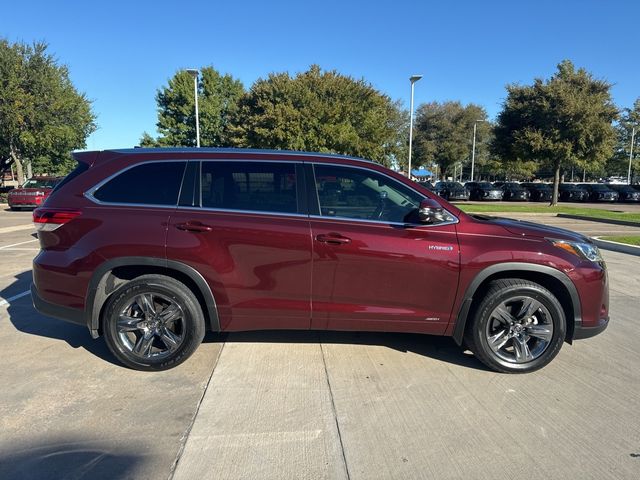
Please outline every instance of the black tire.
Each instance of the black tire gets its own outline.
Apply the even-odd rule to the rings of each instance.
[[[106,343],[110,350],[119,361],[130,368],[147,371],[160,371],[175,367],[190,357],[203,340],[205,331],[204,318],[200,304],[191,290],[179,281],[163,275],[144,275],[126,283],[110,296],[105,306],[102,325]]]
[[[484,297],[476,309],[472,320],[467,326],[464,339],[469,348],[479,360],[495,371],[506,373],[527,373],[540,369],[549,363],[559,352],[565,339],[566,331],[566,319],[562,306],[554,295],[547,289],[536,283],[521,279],[502,279],[491,282]],[[540,306],[532,313],[525,315],[538,305]],[[525,313],[519,318],[521,311]]]

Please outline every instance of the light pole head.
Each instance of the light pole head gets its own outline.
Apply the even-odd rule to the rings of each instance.
[[[410,81],[412,84],[420,80],[423,76],[424,75],[413,75],[410,77]]]
[[[199,70],[197,69],[186,69],[185,71],[195,78],[197,78],[199,74]]]

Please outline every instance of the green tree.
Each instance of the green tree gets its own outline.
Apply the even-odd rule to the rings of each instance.
[[[47,52],[48,44],[41,42],[31,44],[19,43],[11,44],[6,40],[0,38],[0,158],[10,158],[15,165],[19,182],[24,182],[25,170],[58,174],[67,173],[73,164],[69,155],[71,150],[85,148],[87,137],[96,129],[95,116],[91,109],[91,103],[83,93],[78,92],[71,82],[67,67],[59,64],[55,57]]]
[[[293,77],[286,73],[272,73],[265,79],[258,79],[244,98],[234,131],[236,145],[246,147],[330,152],[358,156],[371,159],[387,165],[406,162],[407,126],[408,115],[398,104],[363,80],[356,80],[333,71],[322,71],[316,64],[308,70]]]
[[[221,147],[231,145],[230,133],[233,120],[236,116],[240,100],[244,94],[244,88],[241,82],[230,75],[222,75],[212,67],[201,68],[198,85],[198,100],[201,146]],[[196,138],[194,94],[194,81],[192,76],[184,70],[180,70],[168,81],[168,85],[157,91],[158,118],[157,127],[160,135],[156,139],[144,131],[140,141],[141,146],[151,147],[160,146],[196,146]]]
[[[494,151],[505,161],[535,161],[542,167],[551,168],[554,173],[554,185],[551,205],[557,204],[561,168],[573,165],[590,170],[600,168],[611,156],[615,142],[615,132],[612,125],[617,116],[617,110],[612,101],[610,93],[610,84],[606,81],[594,79],[592,75],[582,68],[576,70],[570,61],[566,60],[558,64],[558,71],[548,80],[536,79],[531,86],[507,85],[507,95],[495,129]]]
[[[491,134],[491,125],[486,121],[487,115],[483,107],[473,104],[463,106],[459,101],[449,101],[441,103],[435,102],[420,105],[417,109],[413,153],[416,164],[431,165],[437,164],[441,176],[452,175],[454,171],[454,166],[462,162],[470,165],[472,155],[473,125],[478,119],[483,121],[477,123],[476,142],[476,154],[475,159],[477,167],[487,164],[490,160],[487,144]]]
[[[614,153],[610,160],[607,163],[606,169],[608,173],[614,175],[627,176],[631,151],[630,149],[631,145],[633,129],[635,129],[633,154],[633,158],[631,164],[631,177],[633,179],[640,166],[638,151],[640,147],[640,97],[634,103],[633,108],[625,108],[621,113],[619,121],[616,125],[617,141]]]

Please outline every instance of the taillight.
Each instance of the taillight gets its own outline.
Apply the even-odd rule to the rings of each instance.
[[[53,231],[77,217],[82,213],[78,210],[45,208],[37,208],[33,213],[33,221],[37,231]]]

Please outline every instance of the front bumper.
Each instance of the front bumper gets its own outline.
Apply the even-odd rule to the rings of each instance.
[[[589,338],[597,335],[601,333],[608,327],[609,323],[609,317],[601,319],[596,326],[589,327],[585,327],[576,325],[574,332],[573,339],[576,340]]]
[[[449,200],[469,200],[469,196],[468,194],[464,194],[452,193],[449,196]]]

